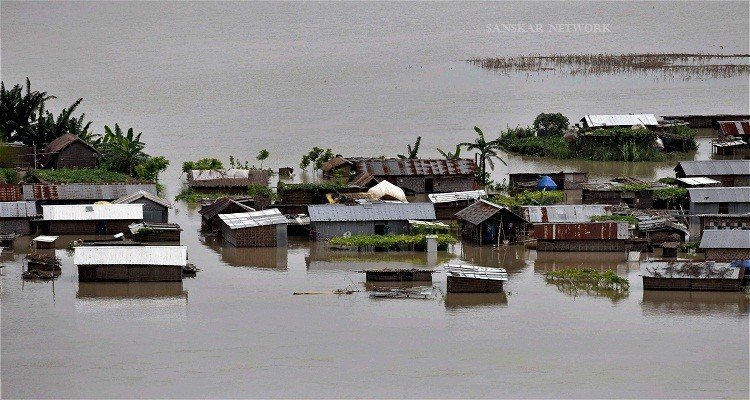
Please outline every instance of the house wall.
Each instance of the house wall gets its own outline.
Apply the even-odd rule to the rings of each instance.
[[[408,234],[409,230],[409,226],[408,221],[347,221],[345,222],[311,222],[311,238],[314,240],[326,240],[333,237],[342,236],[348,231],[353,235],[371,235],[375,234],[375,225],[386,224],[389,228],[389,234]]]
[[[231,230],[225,223],[222,227],[222,237],[229,243],[236,247],[269,247],[286,246],[286,224],[272,225],[238,229]]]
[[[141,198],[131,203],[132,204],[143,204],[144,222],[164,223],[168,223],[168,208],[160,204],[154,202],[145,198]]]
[[[54,168],[69,168],[73,169],[84,168],[96,168],[97,162],[98,154],[80,142],[75,142],[58,153],[53,159],[53,165],[47,166]]]
[[[697,215],[704,214],[719,214],[719,203],[699,203],[691,202],[689,207],[690,221],[690,230],[691,238],[698,240],[702,232],[702,229],[700,219]],[[726,215],[733,214],[746,214],[750,213],[750,202],[746,202],[744,203],[728,203],[727,206],[728,211]]]
[[[78,266],[79,282],[107,281],[151,282],[182,281],[182,266],[176,266],[131,265],[92,265],[82,266]]]
[[[457,176],[378,176],[377,178],[386,180],[395,185],[418,194],[427,193],[426,188],[426,179],[433,179],[433,190],[428,193],[444,193],[460,191],[466,191],[473,190],[473,176],[469,175],[459,175]]]
[[[23,235],[29,235],[31,231],[29,219],[9,218],[0,219],[0,234],[9,233],[17,233]]]
[[[45,234],[58,235],[83,234],[90,235],[100,234],[101,235],[113,235],[119,233],[125,233],[129,232],[129,225],[136,222],[142,222],[139,220],[107,220],[103,221],[43,221],[41,224],[42,230]]]
[[[604,252],[624,251],[628,249],[627,241],[623,240],[537,240],[537,251],[581,251]]]
[[[706,260],[722,261],[741,260],[750,259],[750,249],[705,249]]]
[[[653,192],[649,190],[637,192],[612,190],[604,191],[583,189],[582,194],[582,204],[612,204],[614,205],[624,203],[634,208],[642,209],[651,208],[653,207]]]

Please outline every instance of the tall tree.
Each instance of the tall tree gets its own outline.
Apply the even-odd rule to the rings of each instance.
[[[501,161],[504,165],[508,164],[499,156],[498,151],[501,149],[497,140],[486,141],[483,131],[475,125],[474,129],[477,134],[477,138],[472,142],[461,143],[460,146],[466,146],[468,151],[476,150],[478,154],[478,165],[480,169],[477,181],[484,186],[490,181],[487,167],[489,164],[490,170],[494,170],[494,160]]]
[[[26,78],[25,95],[22,86],[18,84],[8,91],[5,87],[4,82],[0,82],[0,139],[7,141],[11,141],[20,140],[18,136],[30,135],[36,124],[38,117],[42,115],[44,102],[55,97],[47,94],[46,92],[32,91],[30,87],[30,79]]]

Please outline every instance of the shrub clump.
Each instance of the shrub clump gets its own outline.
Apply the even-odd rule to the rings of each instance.
[[[128,175],[103,169],[72,169],[62,168],[55,170],[38,169],[29,173],[29,176],[38,179],[39,181],[59,184],[74,183],[128,183],[137,181]]]

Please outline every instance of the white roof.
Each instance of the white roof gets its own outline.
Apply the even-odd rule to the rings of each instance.
[[[691,186],[704,185],[709,185],[720,184],[721,182],[710,178],[704,177],[696,177],[692,178],[677,178],[678,181],[682,182],[687,185]]]
[[[588,127],[605,127],[628,126],[638,125],[651,126],[657,126],[658,122],[654,114],[626,114],[624,115],[586,115],[583,119]]]
[[[36,242],[51,243],[56,241],[59,237],[60,236],[50,236],[40,235],[33,239],[32,240]]]
[[[100,220],[143,220],[143,204],[87,204],[82,205],[42,205],[44,221],[77,221]]]
[[[220,219],[232,229],[236,229],[271,225],[288,224],[288,219],[276,208],[266,210],[250,212],[229,214],[219,214]]]
[[[378,199],[380,199],[387,196],[400,201],[404,202],[408,202],[404,191],[399,187],[385,180],[384,180],[379,183],[373,187],[368,190],[368,193],[372,194]]]
[[[439,193],[429,194],[428,197],[431,202],[435,204],[466,200],[476,200],[487,194],[484,190],[474,190],[472,191],[465,191],[446,193]]]
[[[77,246],[74,251],[74,264],[79,265],[124,265],[185,266],[187,262],[187,246]]]
[[[488,280],[493,280],[508,281],[508,276],[506,270],[502,268],[483,267],[471,265],[447,264],[444,267],[447,276],[461,277],[468,278]]]

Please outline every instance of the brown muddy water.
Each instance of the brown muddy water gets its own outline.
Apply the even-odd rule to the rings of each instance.
[[[1,259],[1,373],[3,397],[527,397],[748,397],[748,296],[737,293],[643,293],[636,263],[626,263],[624,254],[537,253],[516,246],[498,250],[457,246],[433,259],[423,253],[381,254],[334,253],[300,240],[292,241],[288,249],[233,249],[199,236],[197,211],[178,203],[170,218],[181,225],[191,261],[204,270],[181,284],[79,284],[70,256],[61,248],[63,274],[53,283],[23,282],[20,276],[28,239],[18,241],[15,255]],[[705,52],[748,53],[748,3],[694,3],[364,3],[0,3],[2,80],[8,84],[30,77],[34,87],[59,96],[49,107],[56,111],[83,96],[82,108],[97,129],[116,122],[142,132],[150,153],[166,155],[174,164],[162,177],[171,198],[180,190],[180,162],[205,156],[252,158],[261,147],[272,152],[267,167],[296,166],[302,153],[317,144],[348,155],[395,155],[422,134],[422,156],[438,156],[436,147],[453,150],[455,142],[471,140],[474,124],[489,132],[531,122],[540,111],[560,111],[575,120],[588,113],[652,112],[657,114],[744,113],[749,109],[747,77],[674,80],[625,75],[568,77],[545,74],[495,74],[461,61],[475,57],[562,53]],[[450,260],[505,267],[510,275],[506,295],[451,295],[435,300],[373,300],[364,291],[348,295],[291,296],[293,292],[365,287],[358,270],[383,266],[435,268]],[[674,163],[602,163],[507,157],[509,166],[496,169],[492,177],[500,182],[511,171],[587,170],[594,179],[622,175],[652,178],[669,175]],[[630,293],[615,297],[567,292],[545,283],[541,272],[568,266],[612,269],[631,280]],[[488,23],[610,23],[608,34],[510,33],[487,30]],[[685,158],[709,159],[708,138],[702,138],[698,152]],[[436,285],[445,290],[444,276],[436,273]]]

